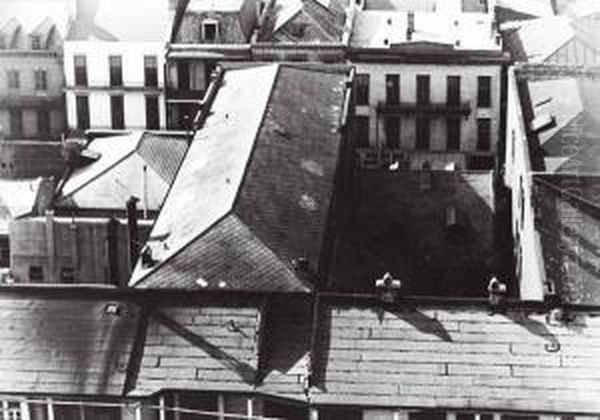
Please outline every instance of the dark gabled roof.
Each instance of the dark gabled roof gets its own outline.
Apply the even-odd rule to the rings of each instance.
[[[375,280],[387,272],[402,280],[405,293],[409,295],[452,296],[483,296],[487,281],[493,269],[495,204],[491,172],[439,171],[401,171],[358,172],[355,176],[352,198],[343,206],[348,209],[346,219],[341,224],[333,256],[329,278],[334,290],[373,292]],[[456,225],[452,226],[447,218],[447,211],[454,211]]]
[[[316,273],[322,268],[321,259],[325,245],[341,143],[347,72],[312,66],[266,65],[226,71],[206,122],[196,135],[153,229],[148,246],[157,265],[153,267],[137,266],[131,284],[140,287],[219,289],[222,282],[233,289],[272,291],[309,291],[304,274],[292,270],[292,261],[307,259],[310,272]],[[252,248],[252,254],[244,255],[240,249],[240,239]]]
[[[97,157],[97,160],[71,172],[62,182],[58,196],[55,200],[55,207],[61,209],[91,209],[124,210],[127,199],[133,195],[140,199],[150,211],[158,211],[169,187],[173,181],[177,170],[182,161],[188,146],[185,138],[166,133],[160,134],[149,132],[135,132],[125,135],[95,139],[85,148],[85,153]]]
[[[92,301],[72,299],[45,299],[4,295],[0,299],[3,327],[0,331],[0,389],[4,392],[27,394],[117,395],[123,395],[139,314],[137,307],[126,302]],[[107,314],[106,305],[115,303],[119,306],[118,315]]]
[[[546,280],[561,300],[573,304],[600,305],[600,177],[563,174],[534,174],[534,194],[533,199],[536,218],[536,230],[540,239],[542,256],[545,267]]]

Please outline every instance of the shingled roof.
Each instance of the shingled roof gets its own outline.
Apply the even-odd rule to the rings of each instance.
[[[55,201],[55,208],[71,212],[77,209],[98,209],[118,211],[125,209],[125,203],[130,196],[136,196],[149,211],[158,211],[182,161],[188,146],[184,137],[167,134],[157,134],[150,132],[134,132],[129,134],[95,139],[85,148],[83,153],[90,157],[91,163],[75,169],[63,180],[59,190],[59,195]]]
[[[196,135],[153,229],[148,247],[156,264],[151,266],[138,265],[132,277],[131,285],[143,288],[223,289],[302,292],[310,290],[305,274],[294,269],[291,262],[307,259],[309,272],[317,273],[322,269],[321,258],[327,246],[327,233],[341,145],[347,72],[320,66],[301,67],[275,64],[226,71],[206,122]]]
[[[600,177],[563,174],[538,174],[533,176],[534,184],[534,207],[537,220],[536,227],[540,240],[546,278],[550,288],[565,302],[573,304],[598,305],[600,301]]]
[[[3,321],[3,327],[0,331],[0,389],[5,393],[94,395],[99,396],[123,395],[139,314],[138,307],[125,302],[93,301],[70,299],[43,299],[26,296],[17,297],[4,294],[0,298],[0,311]],[[116,304],[119,309],[117,315],[106,310],[108,304]]]
[[[600,329],[600,318],[582,315],[567,326],[550,323],[545,316],[524,310],[513,309],[502,315],[490,316],[483,308],[419,305],[413,308],[400,305],[396,308],[378,309],[371,305],[343,304],[323,301],[320,322],[320,342],[318,346],[315,385],[311,390],[311,403],[318,405],[345,405],[463,409],[487,411],[532,410],[538,412],[564,412],[598,414],[600,410],[600,370],[596,367],[600,356],[600,348],[592,344]],[[301,394],[301,386],[297,386],[297,395]]]

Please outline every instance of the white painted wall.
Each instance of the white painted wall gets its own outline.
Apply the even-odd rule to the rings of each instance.
[[[125,129],[142,129],[146,127],[145,94],[159,95],[160,128],[166,128],[166,114],[164,94],[164,66],[165,44],[156,42],[110,42],[88,41],[67,41],[64,47],[64,67],[67,90],[66,96],[68,128],[75,129],[77,125],[75,97],[80,94],[85,94],[89,95],[90,121],[90,127],[96,129],[111,129],[110,95],[124,95],[125,121]],[[152,55],[157,57],[158,88],[144,88],[144,59],[145,55]],[[109,86],[109,58],[112,54],[122,56],[123,81],[123,88]],[[74,74],[74,55],[85,55],[87,61],[88,87],[75,87]]]
[[[418,64],[394,63],[354,63],[357,74],[365,73],[370,75],[370,95],[369,106],[357,106],[356,115],[370,116],[370,134],[369,145],[374,146],[385,146],[385,133],[382,119],[377,133],[376,112],[377,103],[386,101],[386,74],[400,74],[400,101],[416,103],[416,75],[425,74],[430,76],[430,94],[431,102],[446,103],[446,77],[456,75],[461,76],[461,102],[470,101],[472,112],[467,119],[462,118],[461,135],[461,151],[476,151],[477,139],[477,118],[491,118],[492,142],[492,154],[496,149],[496,143],[500,120],[500,103],[501,65],[488,65],[484,66],[474,65]],[[446,137],[445,116],[441,115],[432,118],[430,150],[441,151],[446,150]],[[492,76],[492,108],[477,108],[477,76]],[[407,116],[401,118],[401,147],[410,150],[415,149],[416,127],[416,117]]]

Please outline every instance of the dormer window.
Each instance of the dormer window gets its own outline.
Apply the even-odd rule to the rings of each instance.
[[[218,28],[218,22],[213,20],[209,20],[202,23],[202,37],[205,42],[215,42],[217,38]]]
[[[32,36],[31,37],[31,46],[32,50],[38,50],[42,49],[41,41],[41,37],[38,35],[34,35]]]

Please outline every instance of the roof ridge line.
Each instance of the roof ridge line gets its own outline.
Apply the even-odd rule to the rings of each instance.
[[[534,179],[548,187],[561,194],[561,195],[565,195],[569,198],[573,200],[582,202],[582,203],[594,208],[600,210],[600,204],[594,203],[583,197],[580,197],[574,194],[567,189],[562,189],[550,182],[540,177],[535,177],[534,175]],[[579,178],[576,175],[575,178]]]

